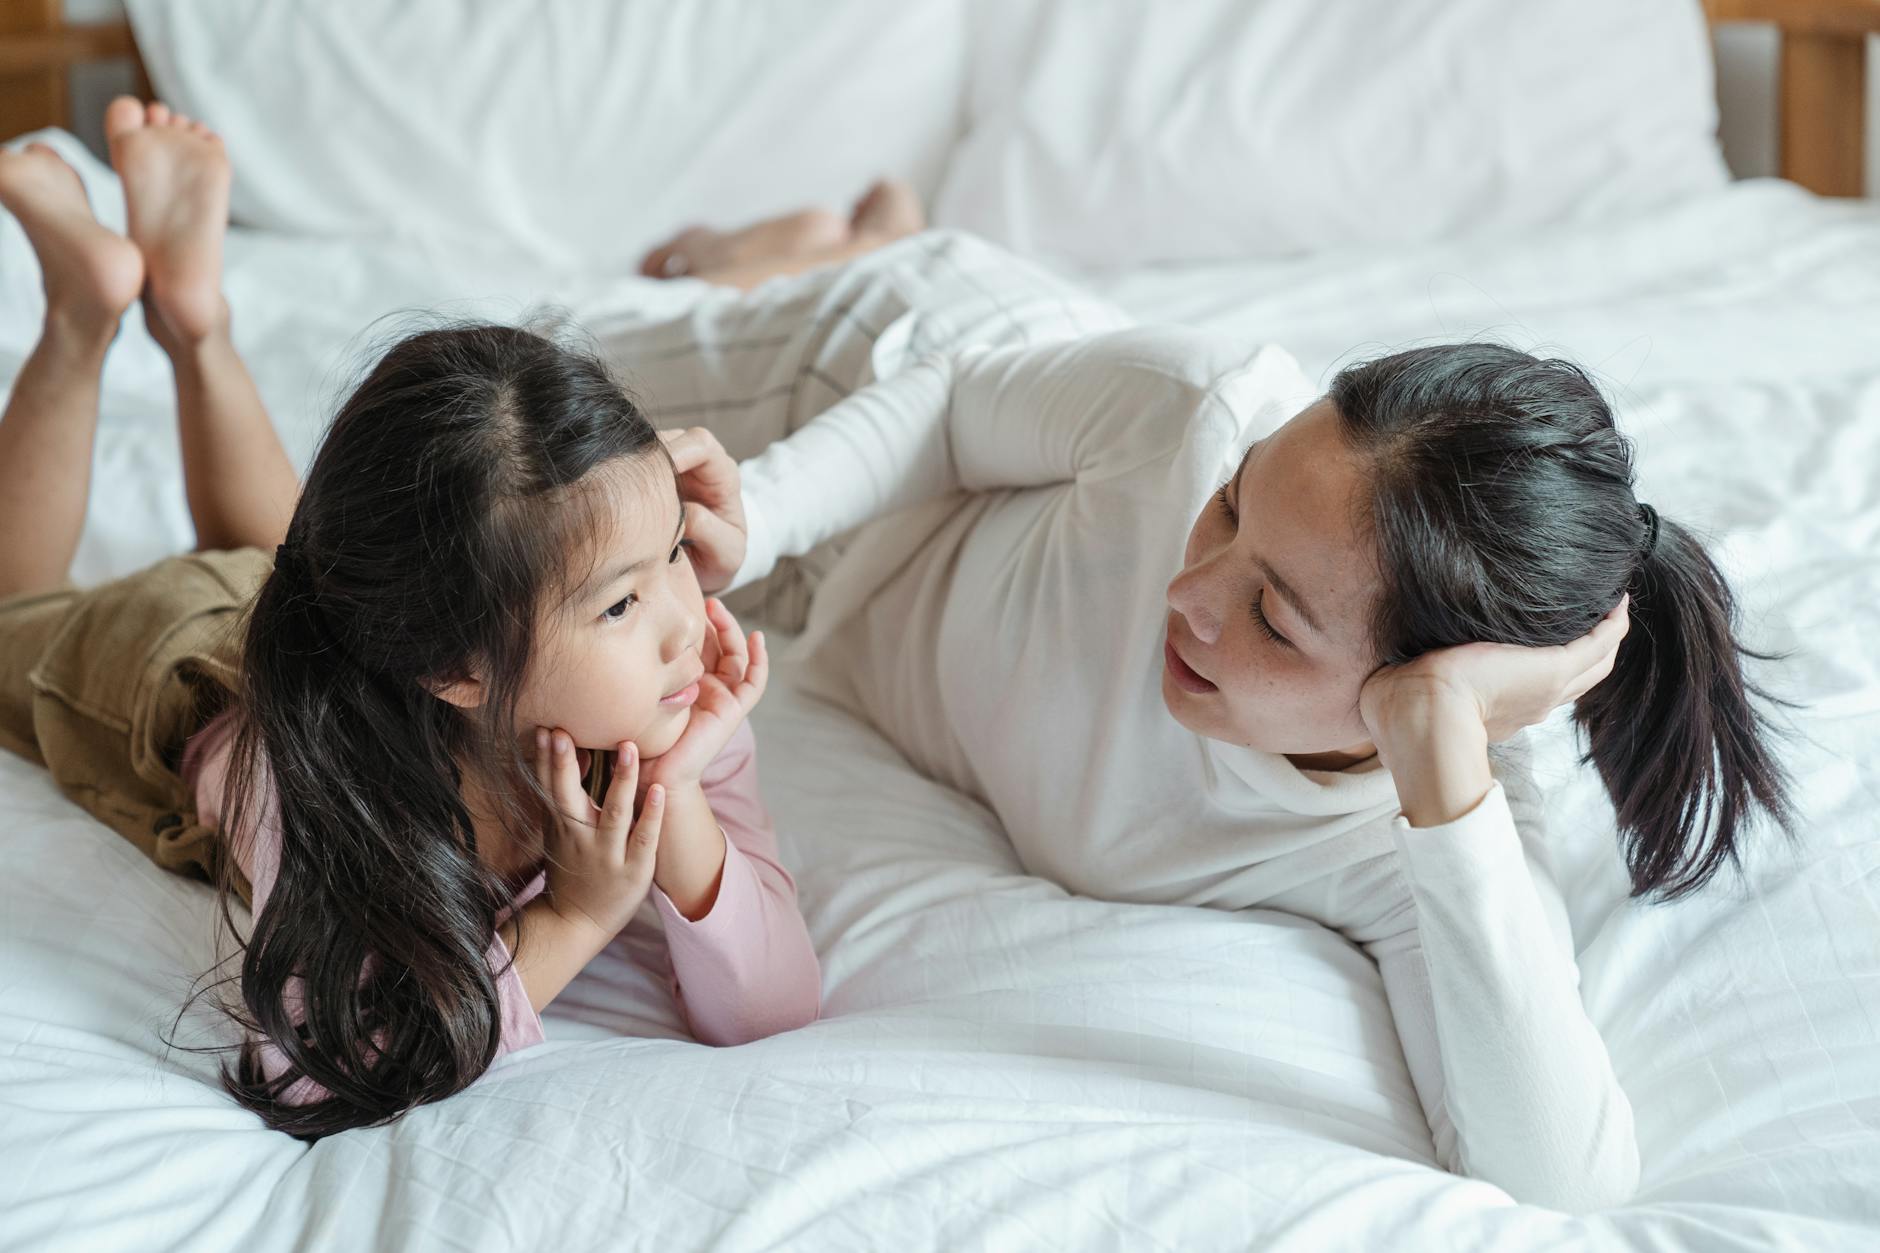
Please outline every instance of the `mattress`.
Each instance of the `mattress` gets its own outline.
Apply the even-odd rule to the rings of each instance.
[[[1425,249],[1093,275],[1085,281],[1147,320],[1176,320],[1283,343],[1323,378],[1341,362],[1412,343],[1484,335],[1569,354],[1598,373],[1639,445],[1642,498],[1707,532],[1739,582],[1748,637],[1787,656],[1761,673],[1794,706],[1785,750],[1802,807],[1795,840],[1759,839],[1741,875],[1675,907],[1628,903],[1608,810],[1561,723],[1541,734],[1539,768],[1567,834],[1552,853],[1572,911],[1586,1003],[1636,1111],[1644,1180],[1633,1203],[1598,1216],[1562,1216],[1438,1170],[1373,966],[1333,933],[1288,916],[1102,903],[1024,874],[991,813],[915,772],[871,729],[796,692],[786,666],[755,717],[761,776],[826,974],[822,1022],[733,1050],[690,1043],[665,992],[658,934],[639,922],[549,1009],[547,1045],[505,1058],[467,1092],[397,1122],[307,1145],[264,1129],[218,1090],[213,1046],[234,1038],[212,1011],[177,1009],[217,953],[209,891],[165,874],[59,796],[42,771],[0,753],[0,1249],[581,1248],[1646,1249],[1866,1249],[1880,1243],[1880,539],[1880,210],[1817,201],[1784,184],[1751,182],[1627,223]],[[297,461],[374,345],[425,315],[517,317],[549,307],[583,322],[684,308],[699,289],[604,273],[548,274],[504,257],[236,232],[227,253],[236,338]],[[120,573],[188,544],[165,362],[133,315],[107,365],[92,508],[75,573],[84,581]],[[15,223],[0,219],[0,377],[12,378],[37,326],[36,274]],[[59,135],[105,219],[123,212],[111,174]]]

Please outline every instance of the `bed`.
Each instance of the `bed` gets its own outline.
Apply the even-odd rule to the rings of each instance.
[[[810,1028],[731,1050],[690,1043],[663,988],[657,933],[638,924],[549,1010],[549,1044],[503,1060],[473,1089],[394,1124],[306,1145],[264,1129],[220,1092],[207,1046],[231,1037],[212,1013],[174,1017],[191,980],[217,956],[207,889],[164,874],[57,794],[42,771],[0,754],[0,1249],[679,1248],[1869,1249],[1880,1246],[1880,409],[1880,210],[1778,180],[1713,181],[1650,206],[1448,237],[1363,239],[1280,255],[1160,256],[1100,269],[1075,263],[1098,237],[1057,236],[1065,266],[1136,315],[1285,343],[1316,379],[1368,349],[1484,334],[1569,355],[1595,369],[1638,443],[1645,497],[1706,529],[1739,582],[1748,634],[1789,658],[1765,674],[1794,709],[1786,750],[1803,811],[1796,842],[1759,841],[1742,876],[1672,908],[1629,903],[1604,801],[1560,722],[1542,729],[1537,768],[1572,839],[1553,850],[1571,908],[1586,1001],[1636,1111],[1644,1182],[1631,1204],[1593,1216],[1555,1214],[1438,1170],[1373,967],[1333,933],[1290,917],[1101,903],[1025,874],[991,813],[914,772],[875,731],[793,691],[787,665],[756,716],[762,778],[825,970],[825,1016]],[[378,211],[366,198],[330,206],[260,185],[239,193],[227,273],[238,338],[294,458],[304,461],[350,372],[408,309],[509,318],[549,301],[592,330],[685,308],[698,286],[634,278],[625,259],[663,225],[649,216],[605,264],[497,243],[499,221],[456,235],[356,228]],[[75,574],[90,582],[188,546],[165,365],[133,312],[107,366],[93,502]],[[165,94],[207,92],[190,58],[215,48],[214,8],[132,4],[142,57]],[[37,276],[16,224],[0,217],[0,378],[12,378],[37,329]],[[932,109],[945,142],[899,148],[911,178],[930,177],[996,84],[947,84],[943,57],[919,91],[961,90],[968,103]],[[52,131],[105,220],[123,222],[115,177],[69,133]],[[939,4],[913,4],[874,39],[974,41]],[[956,222],[1021,244],[1022,223],[979,216],[970,193],[938,187]],[[818,56],[848,58],[857,40],[830,18]],[[330,211],[346,230],[280,219]]]

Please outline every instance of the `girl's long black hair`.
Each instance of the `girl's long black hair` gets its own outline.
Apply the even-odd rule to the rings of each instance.
[[[1631,451],[1596,384],[1576,366],[1487,342],[1414,349],[1344,369],[1329,389],[1346,437],[1373,473],[1366,509],[1385,583],[1371,631],[1380,663],[1400,663],[1431,649],[1475,641],[1536,645],[1563,644],[1585,633],[1629,591],[1631,624],[1610,676],[1580,699],[1574,711],[1593,763],[1614,803],[1634,894],[1675,898],[1703,884],[1736,856],[1746,823],[1759,808],[1783,827],[1791,825],[1786,777],[1775,755],[1761,692],[1744,673],[1746,650],[1736,637],[1736,602],[1724,577],[1691,531],[1636,500]]]
[[[286,1071],[269,1076],[252,1035],[224,1084],[271,1126],[306,1139],[380,1122],[463,1089],[486,1070],[500,1042],[501,1013],[488,951],[508,889],[482,865],[461,785],[468,769],[509,800],[499,819],[516,840],[538,839],[547,814],[515,738],[516,703],[536,644],[538,607],[561,586],[599,502],[590,474],[617,459],[659,455],[654,429],[598,359],[523,329],[469,324],[415,333],[392,347],[342,405],[313,462],[274,570],[259,593],[247,627],[237,730],[222,830],[244,832],[279,798],[280,868],[241,955],[239,1020],[285,1056]],[[484,688],[482,706],[468,713],[433,694],[436,686],[474,674]],[[304,1080],[327,1094],[309,1102]]]

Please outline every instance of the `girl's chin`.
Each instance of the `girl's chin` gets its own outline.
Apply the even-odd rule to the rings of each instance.
[[[672,711],[662,710],[641,733],[633,738],[638,745],[642,759],[651,759],[668,751],[678,740],[690,723],[691,707],[683,707]]]

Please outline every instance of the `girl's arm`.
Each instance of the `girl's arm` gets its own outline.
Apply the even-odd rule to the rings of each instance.
[[[742,466],[744,507],[749,527],[747,552],[734,587],[767,575],[780,557],[800,554],[873,518],[953,492],[1027,488],[1121,473],[1182,443],[1197,408],[1215,402],[1228,408],[1221,420],[1244,423],[1269,406],[1277,422],[1310,390],[1290,355],[1270,347],[1251,354],[1243,343],[1189,329],[1135,328],[1066,342],[932,355],[847,397]]]
[[[780,864],[775,833],[758,790],[754,737],[747,723],[740,726],[701,780],[701,791],[725,836],[725,853],[715,896],[704,914],[691,918],[661,889],[652,893],[663,922],[673,969],[673,992],[696,1038],[717,1046],[743,1043],[813,1022],[820,1012],[820,966],[798,906],[793,880]]]
[[[1445,1168],[1496,1184],[1521,1201],[1581,1212],[1626,1201],[1637,1188],[1639,1165],[1631,1109],[1599,1034],[1585,1013],[1563,904],[1550,879],[1527,859],[1507,794],[1491,773],[1487,744],[1583,693],[1607,673],[1625,626],[1623,604],[1586,638],[1555,650],[1482,645],[1446,650],[1375,675],[1360,702],[1381,758],[1396,782],[1402,811],[1393,838],[1415,904],[1412,927],[1367,947],[1377,960],[1414,1079]]]

